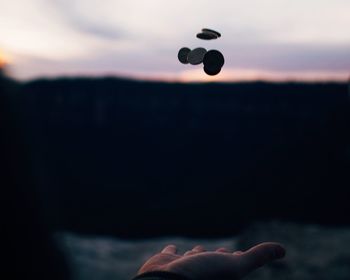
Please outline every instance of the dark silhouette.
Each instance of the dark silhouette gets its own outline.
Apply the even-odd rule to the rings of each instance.
[[[251,221],[273,219],[336,225],[349,224],[349,219],[342,214],[350,211],[347,201],[349,190],[349,103],[346,83],[283,83],[186,84],[156,83],[107,78],[103,79],[71,79],[41,80],[19,84],[15,104],[20,117],[25,149],[30,155],[33,179],[46,203],[46,212],[55,228],[80,232],[112,234],[129,238],[170,234],[205,236],[231,235]]]
[[[66,280],[70,278],[67,264],[62,254],[55,243],[50,229],[50,225],[43,214],[42,202],[33,177],[26,148],[27,144],[21,130],[17,129],[21,122],[18,118],[19,98],[18,85],[6,79],[0,74],[0,121],[1,140],[0,144],[1,150],[1,171],[0,182],[2,189],[2,197],[6,199],[3,204],[5,217],[3,225],[5,232],[4,245],[2,251],[5,262],[3,275],[10,279],[31,279],[39,280],[43,279]],[[229,252],[226,248],[221,248],[214,252],[205,252],[204,247],[198,246],[187,252],[184,256],[176,254],[176,246],[168,246],[160,253],[154,256],[145,263],[140,270],[139,279],[148,279],[146,273],[161,273],[161,279],[170,279],[166,273],[194,280],[201,280],[222,277],[229,279],[239,279],[259,267],[269,262],[284,256],[285,252],[280,245],[272,243],[264,243],[245,252]]]
[[[49,279],[60,280],[65,280],[69,279],[68,268],[64,260],[53,239],[49,224],[43,214],[40,199],[31,174],[30,163],[27,151],[27,144],[19,127],[18,113],[16,109],[18,104],[15,104],[15,98],[17,93],[18,85],[7,79],[0,72],[0,171],[0,179],[2,207],[2,231],[6,234],[2,240],[1,250],[3,259],[2,266],[1,278],[16,279],[45,280]]]

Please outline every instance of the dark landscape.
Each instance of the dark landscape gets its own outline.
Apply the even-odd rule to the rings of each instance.
[[[200,243],[208,249],[224,247],[234,250],[244,250],[260,242],[273,241],[282,243],[287,250],[287,257],[249,275],[247,279],[347,280],[350,272],[349,170],[350,164],[350,117],[348,87],[347,83],[283,83],[181,84],[145,82],[113,78],[95,79],[66,79],[40,80],[22,83],[6,79],[0,81],[2,100],[10,100],[10,110],[16,121],[4,120],[1,128],[10,135],[1,138],[4,155],[9,159],[0,170],[9,172],[2,181],[5,187],[2,191],[6,209],[5,231],[9,233],[7,260],[17,259],[16,249],[20,252],[23,277],[40,261],[38,269],[48,273],[43,279],[64,279],[67,263],[72,280],[114,280],[131,279],[143,263],[167,244],[176,244],[181,253]],[[65,257],[63,260],[50,244],[43,219],[55,230],[55,239]],[[16,179],[11,179],[12,172]]]
[[[176,1],[18,0],[0,1],[0,178],[2,253],[1,280],[241,280],[350,280],[350,31],[350,1],[281,1],[277,0],[225,1]]]
[[[96,79],[71,79],[39,80],[16,85],[15,101],[34,179],[47,209],[46,213],[55,228],[60,231],[72,231],[85,234],[104,234],[127,238],[139,238],[171,235],[194,237],[217,237],[232,236],[253,222],[274,220],[325,225],[349,225],[349,184],[350,143],[349,132],[349,97],[347,83],[282,83],[188,84],[145,82],[112,78]]]

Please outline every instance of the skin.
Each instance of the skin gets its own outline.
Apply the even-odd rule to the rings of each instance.
[[[175,245],[168,245],[159,253],[150,258],[139,270],[138,275],[146,272],[159,271],[173,272],[194,280],[210,280],[214,279],[229,280],[235,280],[240,279],[251,272],[264,265],[272,261],[283,258],[286,253],[285,249],[280,244],[268,242],[259,244],[244,252],[240,251],[232,252],[225,248],[220,248],[215,251],[206,251],[203,246],[197,246],[187,252],[183,255],[177,254],[177,249]]]

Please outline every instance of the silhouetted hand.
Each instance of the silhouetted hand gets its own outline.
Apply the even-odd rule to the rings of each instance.
[[[197,246],[183,255],[178,255],[176,246],[172,245],[167,246],[159,253],[150,258],[139,270],[138,274],[155,271],[163,271],[176,273],[194,280],[211,280],[215,279],[226,280],[231,280],[240,279],[256,269],[274,260],[285,257],[285,250],[279,243],[262,243],[244,252],[239,251],[231,252],[225,248],[221,248],[215,251],[207,251],[201,246]]]

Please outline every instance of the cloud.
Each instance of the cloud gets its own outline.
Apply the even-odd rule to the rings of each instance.
[[[125,73],[129,75],[155,76],[175,77],[192,69],[178,63],[176,57],[178,49],[184,46],[192,48],[202,46],[208,49],[218,49],[223,52],[226,58],[225,69],[255,71],[274,73],[317,73],[345,73],[350,71],[350,34],[345,27],[350,26],[350,18],[347,12],[350,8],[350,1],[342,0],[329,1],[325,0],[263,0],[239,1],[225,0],[219,1],[207,0],[191,1],[179,0],[175,1],[153,0],[53,0],[49,1],[41,0],[0,0],[0,19],[0,45],[4,50],[13,55],[12,68],[16,76],[23,78],[36,77],[40,75],[85,74]],[[194,35],[203,27],[218,29],[223,35],[221,39],[210,42],[199,41]]]
[[[274,71],[350,71],[350,44],[346,45],[327,45],[329,46],[310,44],[285,44],[272,43],[268,44],[254,44],[234,46],[230,45],[224,46],[222,51],[226,54],[227,64],[232,67],[235,67],[251,69],[262,69]]]
[[[101,19],[97,21],[92,17],[85,14],[93,13],[97,13],[96,9],[91,10],[87,9],[87,13],[82,12],[80,9],[84,9],[84,4],[75,5],[80,1],[58,0],[54,0],[52,3],[57,9],[60,15],[69,27],[81,32],[104,39],[111,40],[117,40],[126,37],[126,32],[112,24],[108,24],[108,22],[103,22],[103,15],[100,15]],[[95,5],[100,5],[97,1]],[[74,6],[74,1],[76,3]]]

